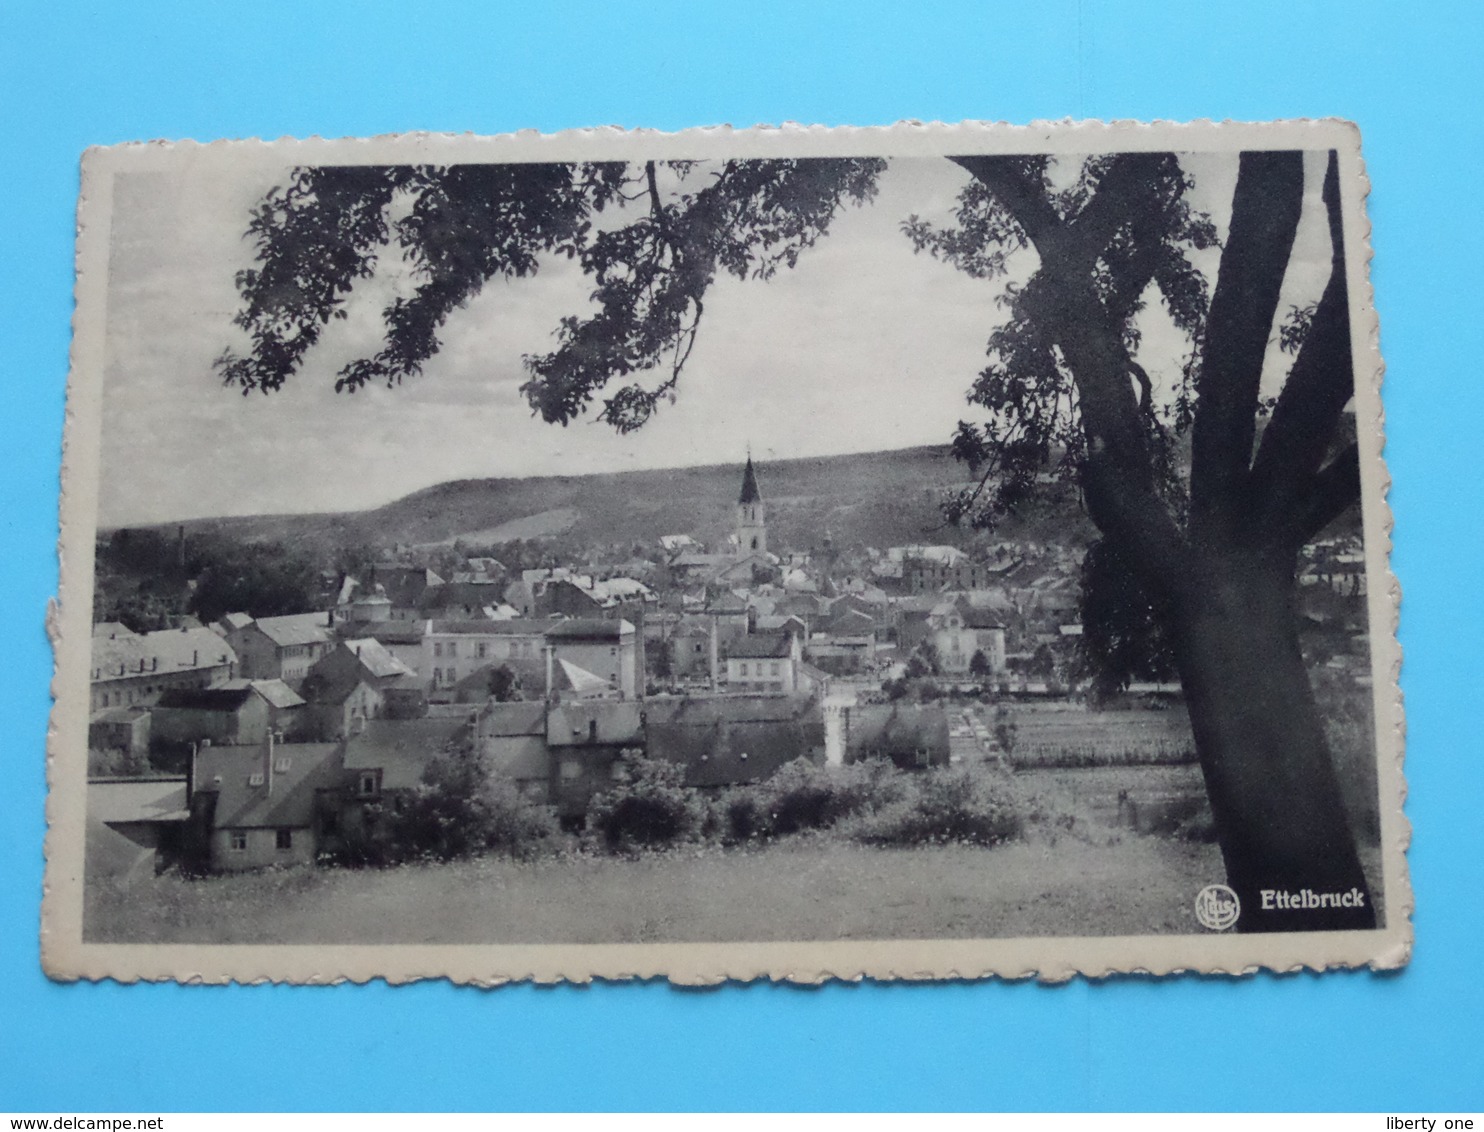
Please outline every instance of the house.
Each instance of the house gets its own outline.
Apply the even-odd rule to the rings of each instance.
[[[136,634],[131,633],[93,636],[91,666],[91,709],[97,711],[111,707],[153,705],[168,688],[205,687],[235,676],[238,659],[233,647],[214,631],[204,628],[183,628]]]
[[[270,740],[256,747],[211,747],[200,750],[194,759],[190,805],[192,822],[206,833],[205,861],[212,871],[227,872],[274,866],[313,864],[324,839],[336,835],[343,774],[341,745],[333,743],[276,744]]]
[[[798,668],[803,658],[799,638],[791,633],[751,635],[732,642],[727,646],[726,663],[727,686],[731,690],[746,692],[766,692],[791,694],[800,691]]]
[[[395,656],[390,650],[374,637],[343,639],[314,665],[310,680],[337,682],[353,678],[362,679],[380,691],[402,678],[416,675],[414,671]]]
[[[846,763],[888,758],[900,769],[908,770],[944,766],[949,762],[949,727],[946,713],[941,703],[926,704],[855,705],[842,708],[845,754]]]
[[[248,625],[228,630],[225,638],[235,651],[239,661],[237,674],[250,679],[280,679],[296,689],[319,659],[334,647],[335,641],[328,614],[322,613],[303,613],[254,619]]]
[[[750,695],[717,697],[690,697],[652,700],[645,704],[647,749],[649,756],[685,767],[685,785],[702,789],[716,789],[764,781],[783,766],[799,758],[822,763],[825,749],[824,723],[818,700],[809,696]]]
[[[424,640],[428,625],[427,620],[399,620],[378,622],[348,621],[337,625],[337,632],[342,639],[373,639],[415,674],[422,676],[425,659]]]
[[[546,742],[549,752],[551,773],[548,797],[564,818],[575,819],[585,814],[594,796],[611,785],[617,775],[616,766],[630,752],[645,746],[646,709],[635,701],[595,701],[569,702],[548,705],[546,715]]]
[[[418,610],[418,617],[422,619],[467,619],[485,617],[484,611],[501,605],[505,588],[503,580],[490,579],[479,581],[455,581],[427,587]]]
[[[656,594],[646,585],[632,578],[617,577],[604,580],[581,578],[560,579],[547,584],[535,600],[536,616],[590,617],[631,616],[637,620],[643,617],[643,608],[657,604]]]
[[[377,564],[368,572],[363,589],[375,592],[386,599],[386,618],[392,620],[415,620],[420,617],[430,589],[444,585],[445,581],[438,573],[428,568],[408,565]]]
[[[345,828],[347,832],[373,832],[364,806],[374,804],[400,809],[408,793],[421,785],[430,762],[465,749],[471,736],[468,718],[458,716],[449,718],[430,717],[410,720],[369,720],[359,732],[347,737],[343,745],[343,763],[347,793],[345,800]]]
[[[638,638],[634,625],[625,619],[582,619],[544,623],[544,638],[554,662],[566,661],[613,684],[623,698],[638,699],[642,693]]]
[[[858,609],[836,603],[827,618],[816,624],[815,633],[806,646],[805,653],[811,662],[826,671],[838,675],[852,674],[870,670],[874,666],[877,640],[877,623],[873,616]]]
[[[422,638],[422,658],[417,669],[425,685],[434,695],[453,688],[473,670],[491,664],[523,661],[544,667],[543,652],[551,622],[526,618],[504,620],[474,619],[433,620],[426,622]]]
[[[700,544],[691,536],[687,534],[660,535],[658,542],[661,549],[668,555],[674,555],[687,552],[700,550]]]
[[[188,778],[170,777],[89,778],[87,789],[84,870],[90,883],[103,878],[128,882],[142,876],[150,876],[182,856],[189,817]]]
[[[152,710],[151,730],[154,739],[162,743],[186,744],[206,741],[219,745],[257,745],[265,741],[269,732],[296,734],[299,726],[299,711],[306,701],[281,680],[253,680],[235,678],[207,688],[179,688],[167,690]]]
[[[533,802],[547,803],[552,795],[553,765],[547,741],[547,704],[539,702],[488,703],[479,713],[475,725],[475,741],[492,775],[513,782],[522,795]]]

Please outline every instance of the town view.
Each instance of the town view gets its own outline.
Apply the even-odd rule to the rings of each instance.
[[[1120,682],[1101,677],[1082,626],[1083,565],[1095,532],[1047,479],[1044,503],[992,535],[943,526],[939,498],[963,475],[945,451],[920,449],[813,460],[755,462],[621,476],[443,485],[376,512],[164,524],[99,533],[92,656],[87,862],[88,934],[97,939],[292,941],[297,938],[422,939],[502,939],[783,938],[1191,931],[1190,896],[1221,869],[1180,683],[1157,655]],[[1303,646],[1337,760],[1348,762],[1346,804],[1371,854],[1377,841],[1361,544],[1356,521],[1306,548],[1298,590]],[[451,917],[447,906],[484,885],[492,898]],[[495,526],[474,527],[493,500]],[[630,870],[616,887],[602,869]]]

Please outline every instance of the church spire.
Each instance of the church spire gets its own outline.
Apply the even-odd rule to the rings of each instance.
[[[746,463],[741,491],[738,502],[742,504],[749,504],[761,502],[761,497],[756,478],[752,460],[749,452]]]

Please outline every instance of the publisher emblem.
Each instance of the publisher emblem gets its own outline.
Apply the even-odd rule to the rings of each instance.
[[[1198,894],[1195,901],[1195,915],[1201,925],[1213,931],[1222,931],[1234,926],[1240,914],[1240,902],[1235,891],[1223,884],[1213,884],[1205,887]]]

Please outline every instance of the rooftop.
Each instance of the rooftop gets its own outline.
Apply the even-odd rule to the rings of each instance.
[[[218,747],[202,749],[196,760],[196,789],[218,795],[213,820],[214,828],[305,827],[311,824],[315,811],[316,791],[338,786],[342,765],[340,744],[284,744],[275,748],[271,781],[265,773],[264,748]],[[261,784],[254,785],[254,776],[262,778]]]
[[[184,628],[159,631],[125,637],[95,637],[92,642],[92,664],[95,680],[109,680],[148,672],[165,673],[235,664],[237,658],[233,649],[217,634],[206,628]]]

